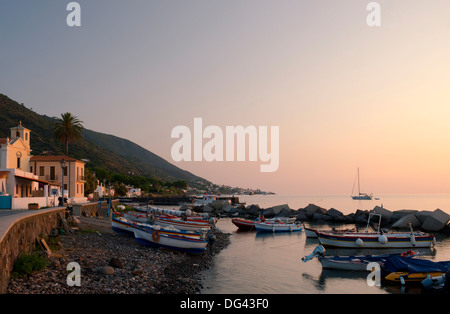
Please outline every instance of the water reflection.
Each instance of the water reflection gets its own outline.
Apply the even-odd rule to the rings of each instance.
[[[281,293],[285,294],[298,293],[334,293],[375,294],[422,293],[421,286],[406,286],[390,285],[382,281],[381,287],[372,287],[367,284],[366,279],[369,272],[361,271],[346,271],[322,269],[321,264],[316,258],[304,264],[300,258],[310,254],[319,243],[317,239],[307,238],[304,232],[282,233],[259,233],[255,231],[240,231],[232,224],[230,219],[220,219],[218,227],[223,231],[231,234],[231,245],[216,256],[213,267],[209,270],[203,273],[204,279],[202,293],[238,293]],[[450,260],[450,236],[436,233],[437,243],[435,248],[428,249],[420,248],[419,250],[423,255],[419,257],[437,261]],[[329,256],[340,255],[352,256],[357,255],[398,253],[405,249],[350,249],[326,248],[325,254]],[[327,225],[321,225],[321,229],[332,229]]]

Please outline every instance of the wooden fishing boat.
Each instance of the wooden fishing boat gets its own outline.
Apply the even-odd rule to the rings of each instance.
[[[205,251],[209,240],[203,239],[195,239],[183,236],[173,235],[168,234],[161,232],[159,226],[145,225],[138,225],[134,230],[134,235],[137,241],[142,244],[149,246],[158,247],[162,247],[166,248],[190,253],[195,254],[199,254]]]
[[[406,251],[402,253],[397,253],[376,255],[348,256],[325,256],[325,248],[320,245],[314,249],[314,250],[311,254],[302,258],[302,262],[307,262],[314,258],[318,259],[324,269],[344,270],[355,271],[367,271],[368,264],[372,262],[376,262],[381,265],[389,258],[393,256],[407,256],[411,257],[414,256],[419,255],[419,252],[411,251]]]
[[[180,230],[197,231],[199,232],[203,230],[210,230],[212,226],[209,222],[195,221],[183,221],[183,220],[166,217],[160,216],[155,216],[154,219],[154,224],[156,224],[160,225],[164,227],[172,226]]]
[[[306,237],[309,238],[317,238],[317,231],[326,231],[324,230],[320,230],[314,229],[310,227],[306,227],[303,223],[303,229],[304,227]],[[350,232],[356,232],[356,230],[355,228],[349,229],[337,229],[333,228],[333,229],[329,231],[344,233],[345,232],[349,233]]]
[[[272,233],[281,232],[295,232],[302,231],[303,229],[301,224],[297,223],[287,223],[277,222],[267,221],[261,222],[255,222],[255,227],[257,232],[274,232]]]
[[[118,216],[113,216],[111,221],[113,231],[120,234],[134,237],[134,229],[138,227],[144,227],[148,225],[148,224],[130,221],[124,217]],[[199,232],[189,231],[183,231],[170,226],[162,228],[161,226],[158,226],[160,232],[169,235],[177,236],[181,236],[196,239],[205,239],[208,232],[206,231]]]
[[[238,218],[233,218],[231,222],[239,228],[239,230],[246,231],[256,230],[255,227],[255,222],[254,220],[250,220]]]
[[[234,218],[232,219],[232,223],[237,226],[239,230],[246,231],[256,230],[255,225],[256,222],[278,223],[292,223],[292,224],[296,221],[297,217],[274,217],[276,218],[264,219],[262,220],[259,218],[252,220],[238,218]]]
[[[431,234],[420,232],[404,232],[382,233],[370,232],[366,233],[362,232],[345,233],[329,232],[323,232],[317,231],[317,235],[320,243],[325,246],[329,246],[351,248],[431,248],[435,243],[435,237]]]
[[[368,219],[367,227],[365,232],[357,232],[315,231],[321,245],[328,246],[351,248],[410,248],[414,247],[419,248],[429,248],[435,245],[436,241],[434,235],[422,232],[413,232],[412,227],[410,232],[384,232],[380,229],[381,221],[381,215],[377,214],[371,213]],[[372,216],[379,216],[378,230],[375,232],[370,232],[368,231],[370,220]]]

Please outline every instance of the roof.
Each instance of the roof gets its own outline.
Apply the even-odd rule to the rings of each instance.
[[[7,138],[0,138],[0,146],[2,144],[6,144],[7,142]]]
[[[52,182],[50,182],[38,179],[27,177],[25,176],[15,175],[16,178],[19,178],[35,182],[43,183],[43,184],[55,186],[60,186],[60,184]]]
[[[59,162],[63,159],[67,162],[77,162],[85,164],[85,162],[66,156],[60,155],[39,155],[37,156],[32,156],[30,159],[30,161],[43,162]]]

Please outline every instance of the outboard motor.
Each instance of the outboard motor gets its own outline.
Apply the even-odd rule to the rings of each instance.
[[[320,245],[316,247],[311,254],[304,257],[302,259],[303,262],[307,262],[316,257],[323,256],[325,251],[325,248],[321,245]]]

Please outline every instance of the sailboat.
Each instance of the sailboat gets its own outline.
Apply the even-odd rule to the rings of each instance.
[[[353,195],[353,190],[354,192],[355,183],[353,186],[352,195],[352,199],[357,200],[372,200],[373,195],[372,194],[362,193],[360,191],[360,183],[359,170],[359,166],[357,169],[358,193],[358,195]]]

